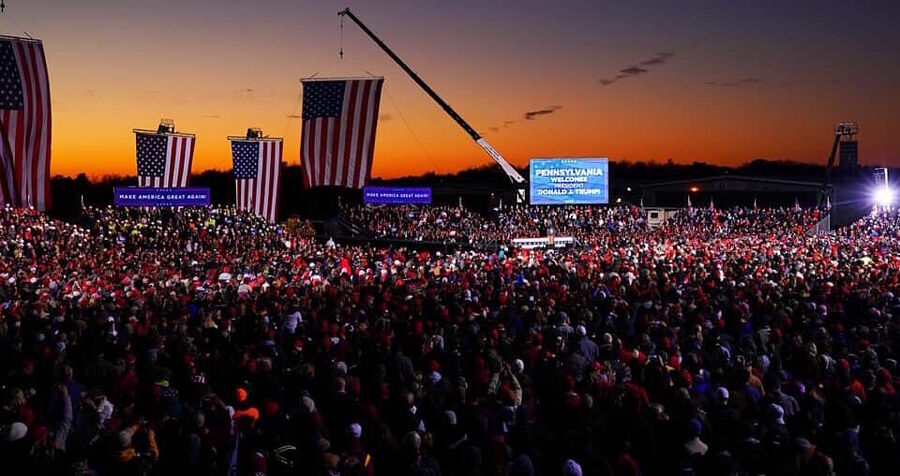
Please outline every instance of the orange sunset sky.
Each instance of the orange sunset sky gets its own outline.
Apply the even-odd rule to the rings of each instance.
[[[406,1],[349,1],[350,7],[512,163],[524,166],[532,156],[606,156],[614,160],[703,161],[733,165],[760,157],[825,163],[835,121],[859,121],[861,162],[900,166],[900,9],[895,2],[870,2],[864,5],[833,2],[686,2]],[[375,152],[374,176],[390,177],[434,171],[445,172],[491,163],[481,150],[404,73],[348,20],[343,27],[344,60],[338,58],[341,37],[337,13],[348,1],[238,0],[8,0],[0,25],[6,35],[27,33],[44,40],[53,98],[52,174],[135,174],[133,127],[154,128],[161,117],[174,119],[179,130],[198,134],[194,170],[230,169],[230,149],[225,138],[257,125],[268,135],[285,137],[285,161],[299,163],[300,77],[378,75],[386,77]]]

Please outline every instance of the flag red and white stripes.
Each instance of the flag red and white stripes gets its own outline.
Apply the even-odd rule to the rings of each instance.
[[[138,185],[145,187],[187,187],[189,182],[196,139],[193,135],[181,134],[173,134],[136,131],[136,148],[138,175]]]
[[[42,42],[35,40],[0,36],[0,205],[32,206],[40,210],[47,210],[51,203],[50,180],[51,123],[51,105],[48,74]]]
[[[319,186],[339,186],[353,188],[362,188],[371,176],[375,140],[383,78],[367,78],[361,79],[303,80],[303,127],[301,135],[301,161],[303,170],[304,184],[307,188]]]
[[[257,140],[237,139],[231,139],[236,192],[236,205],[238,209],[249,211],[274,223],[277,219],[280,196],[281,171],[283,144],[282,139],[261,139]]]

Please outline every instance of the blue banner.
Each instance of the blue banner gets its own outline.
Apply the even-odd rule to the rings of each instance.
[[[432,191],[430,187],[399,187],[377,186],[367,186],[363,188],[364,204],[432,204]]]
[[[609,200],[608,193],[608,158],[542,158],[530,160],[530,204],[537,205],[590,204],[607,204]]]
[[[114,187],[115,203],[116,207],[161,207],[165,206],[186,207],[201,207],[210,205],[210,189],[202,187],[170,188],[146,187]]]

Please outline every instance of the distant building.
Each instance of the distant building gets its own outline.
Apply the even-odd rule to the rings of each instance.
[[[761,207],[790,206],[797,204],[803,207],[812,207],[818,205],[823,183],[747,176],[720,175],[689,180],[680,180],[641,184],[643,201],[646,207],[686,207],[689,196],[692,207],[708,207],[711,199],[716,207],[753,206],[754,202]]]

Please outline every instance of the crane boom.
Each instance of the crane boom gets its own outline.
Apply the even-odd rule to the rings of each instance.
[[[510,164],[473,128],[398,56],[371,30],[347,8],[337,13],[338,15],[348,17],[412,78],[412,80],[424,90],[457,124],[461,126],[468,135],[499,165],[513,183],[524,184],[526,181],[511,164]]]

